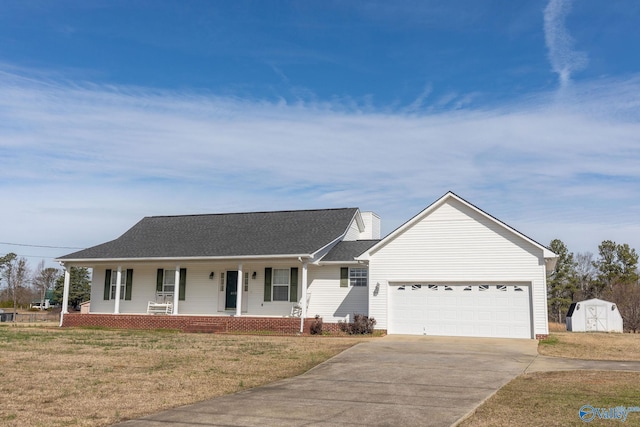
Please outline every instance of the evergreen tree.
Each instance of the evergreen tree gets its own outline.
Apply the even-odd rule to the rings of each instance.
[[[604,292],[611,293],[617,284],[638,284],[638,255],[635,250],[625,243],[620,245],[610,240],[605,240],[599,246],[599,259],[593,263],[597,271],[596,286],[596,297],[600,297]]]
[[[558,322],[562,322],[570,304],[573,302],[574,296],[578,290],[577,284],[576,263],[575,264],[573,253],[569,252],[565,244],[560,239],[554,239],[550,245],[550,249],[559,256],[558,257],[553,273],[547,282],[547,289],[549,316]]]
[[[70,267],[70,277],[69,296],[68,303],[70,307],[76,307],[83,302],[90,300],[90,283],[91,283],[89,271],[87,268],[81,267]],[[61,275],[57,281],[54,290],[54,300],[55,304],[62,304],[64,287],[64,275]]]

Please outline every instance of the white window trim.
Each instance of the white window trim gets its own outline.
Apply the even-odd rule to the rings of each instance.
[[[115,300],[116,291],[117,283],[117,270],[113,269],[111,274],[110,293],[110,300]],[[126,293],[126,288],[127,286],[126,281],[128,269],[122,269],[121,272],[121,279],[120,300],[124,300]]]
[[[163,271],[162,292],[162,293],[166,295],[169,294],[174,294],[176,290],[175,277],[176,270],[174,269],[164,269]],[[166,283],[167,279],[168,278],[169,278],[174,282],[173,284],[169,283]],[[167,291],[166,286],[173,286],[173,290],[168,290]]]
[[[290,268],[272,268],[272,283],[271,290],[272,294],[271,296],[273,302],[289,302],[290,292],[291,271]],[[285,287],[285,284],[276,284],[275,278],[278,270],[287,270],[287,285],[286,283],[287,292],[286,299],[275,299],[275,287]]]
[[[349,286],[354,287],[367,287],[368,285],[368,268],[364,267],[350,267],[349,270]],[[351,273],[356,271],[360,271],[358,272],[364,271],[365,275],[364,276],[360,276],[354,277]],[[357,279],[365,279],[365,284],[359,284],[357,285],[353,283],[357,281]]]

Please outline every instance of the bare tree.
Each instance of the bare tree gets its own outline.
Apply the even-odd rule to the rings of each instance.
[[[632,283],[623,283],[618,284],[607,294],[607,298],[616,303],[624,321],[624,330],[635,333],[640,331],[640,285]]]
[[[52,267],[46,268],[44,260],[42,260],[36,268],[32,282],[41,299],[40,307],[41,311],[45,305],[46,294],[48,290],[52,289],[57,280],[60,275],[60,270]]]
[[[28,294],[27,289],[29,273],[29,269],[25,257],[17,258],[16,254],[8,254],[9,259],[4,264],[2,270],[2,277],[6,284],[9,294],[9,295],[13,302],[14,322],[16,318],[18,303],[22,301],[23,297]]]
[[[575,262],[575,269],[577,285],[581,294],[581,298],[588,299],[598,296],[594,285],[597,275],[597,271],[594,265],[594,254],[590,252],[585,252],[583,253],[576,253],[574,258]]]

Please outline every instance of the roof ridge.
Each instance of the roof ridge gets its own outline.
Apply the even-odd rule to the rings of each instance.
[[[345,210],[360,209],[356,207],[344,207],[342,208],[329,208],[307,209],[293,209],[287,210],[265,211],[234,212],[207,213],[199,214],[188,214],[166,215],[154,215],[143,217],[146,218],[169,218],[192,217],[217,216],[232,215],[239,215],[262,214],[282,213],[305,212],[335,211],[340,210]]]

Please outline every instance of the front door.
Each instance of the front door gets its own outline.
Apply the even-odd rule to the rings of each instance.
[[[238,271],[227,271],[226,282],[226,296],[225,309],[236,309],[237,295],[237,289]]]

